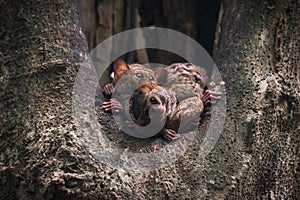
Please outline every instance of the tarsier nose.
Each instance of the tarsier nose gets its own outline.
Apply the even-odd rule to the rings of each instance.
[[[151,97],[150,100],[151,104],[158,104],[158,101],[156,97]]]

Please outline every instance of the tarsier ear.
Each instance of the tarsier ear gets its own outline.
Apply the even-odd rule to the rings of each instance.
[[[115,81],[118,81],[123,75],[124,74],[130,69],[127,63],[122,59],[117,59],[114,63],[114,77]]]
[[[167,80],[168,73],[166,69],[162,68],[158,68],[160,69],[155,70],[155,75],[157,79],[157,82],[162,85],[166,84]]]

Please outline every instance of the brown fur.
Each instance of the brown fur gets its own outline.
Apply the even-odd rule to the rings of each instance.
[[[117,59],[119,60],[115,61],[114,66],[114,77],[115,81],[118,81],[126,72],[130,70],[130,69],[127,63],[123,60],[121,59]]]
[[[167,139],[174,138],[174,131],[170,134],[170,130],[178,131],[179,123],[182,129],[189,128],[191,124],[199,122],[200,116],[204,109],[203,94],[206,88],[207,78],[205,70],[189,63],[177,63],[155,71],[155,73],[150,69],[138,64],[128,65],[122,60],[117,60],[115,64],[115,79],[120,83],[115,92],[117,94],[117,101],[121,103],[124,109],[124,113],[129,112],[130,116],[125,117],[124,120],[129,117],[137,124],[140,126],[144,126],[150,123],[151,118],[149,111],[151,107],[154,108],[154,120],[158,121],[164,117],[169,118],[161,134],[167,134]],[[125,105],[127,99],[130,99],[129,105]],[[164,86],[158,86],[157,81],[162,85]]]

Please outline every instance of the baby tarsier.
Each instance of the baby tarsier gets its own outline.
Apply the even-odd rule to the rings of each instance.
[[[119,86],[115,88],[113,84],[107,84],[104,88],[104,94],[108,95],[113,93],[117,93],[116,98],[113,98],[108,101],[103,103],[102,109],[106,111],[113,111],[120,114],[129,113],[129,116],[124,115],[124,121],[126,126],[133,126],[127,119],[131,118],[133,122],[140,126],[145,126],[149,124],[151,120],[157,120],[166,119],[164,126],[159,133],[168,140],[173,140],[181,137],[177,132],[180,126],[181,131],[187,131],[199,124],[200,114],[204,111],[204,107],[210,104],[212,100],[217,100],[221,98],[221,93],[207,90],[207,82],[208,78],[205,70],[190,63],[176,63],[166,67],[158,69],[154,71],[139,64],[133,64],[129,65],[124,61],[120,59],[114,63],[114,75],[115,83]]]

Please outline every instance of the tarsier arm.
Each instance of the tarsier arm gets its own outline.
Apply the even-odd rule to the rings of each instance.
[[[201,113],[203,112],[204,106],[202,100],[198,98],[200,97],[191,97],[180,101],[176,108],[176,109],[170,119],[168,124],[166,126],[167,128],[172,129],[178,129],[180,125],[180,131],[190,130],[197,126],[199,122]]]
[[[125,61],[121,59],[118,59],[114,64],[114,81],[117,82],[128,70],[129,72],[129,67]],[[115,110],[113,111],[119,112],[123,108],[121,104],[115,99],[110,99],[110,100],[103,103],[102,109],[106,112],[111,112],[113,108]],[[106,96],[111,96],[114,91],[114,85],[111,83],[109,83],[104,86],[103,91]]]

